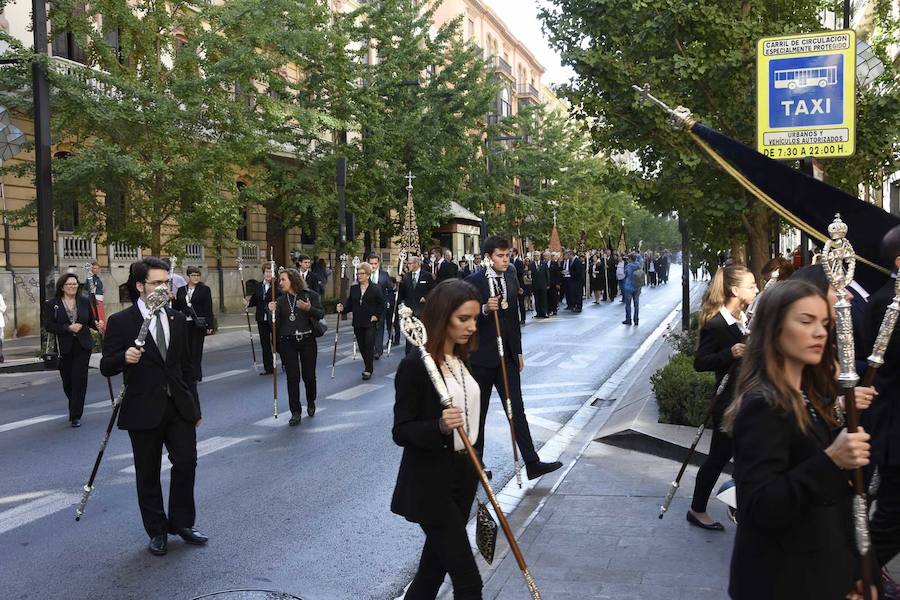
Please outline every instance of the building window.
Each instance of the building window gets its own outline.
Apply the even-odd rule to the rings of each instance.
[[[55,25],[51,20],[51,31],[54,32],[52,44],[52,52],[53,56],[58,57],[85,64],[86,60],[85,54],[83,50],[77,43],[72,33],[65,31],[58,31]]]
[[[113,49],[115,56],[117,62],[121,64],[123,62],[122,51],[120,43],[120,34],[119,29],[115,28],[104,31],[103,36],[107,44]]]
[[[499,113],[501,117],[510,117],[512,113],[511,108],[511,95],[508,87],[503,87],[500,92],[499,97]]]
[[[241,209],[241,224],[236,231],[236,239],[239,241],[248,241],[248,231],[249,217],[247,208],[246,206]],[[243,192],[246,187],[246,183],[242,181],[238,181],[236,185],[238,196],[242,195]]]
[[[79,224],[79,215],[78,204],[73,195],[69,194],[62,197],[57,197],[54,203],[56,210],[56,219],[58,231],[74,231]],[[58,152],[52,157],[56,160],[64,160],[71,155],[67,152]]]
[[[472,19],[468,19],[467,28],[467,39],[470,41],[474,41],[475,37],[475,24]]]
[[[897,180],[890,183],[889,193],[890,201],[890,212],[896,216],[900,216],[900,180]]]
[[[115,235],[124,229],[126,221],[126,210],[125,195],[123,191],[117,187],[112,187],[106,190],[105,198],[106,224],[107,234]]]

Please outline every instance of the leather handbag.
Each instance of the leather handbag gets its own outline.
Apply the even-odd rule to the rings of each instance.
[[[59,346],[57,336],[48,334],[46,346],[44,351],[41,355],[45,370],[57,370],[59,367]]]
[[[328,328],[326,321],[324,319],[318,320],[311,317],[310,320],[311,329],[314,335],[314,337],[318,338],[324,336]]]
[[[494,556],[498,532],[498,525],[488,510],[485,504],[478,500],[477,502],[478,506],[476,514],[476,544],[479,551],[488,564],[492,563]]]

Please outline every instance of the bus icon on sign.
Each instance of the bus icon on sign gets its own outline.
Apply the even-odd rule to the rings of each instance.
[[[786,69],[780,70],[775,70],[773,74],[773,85],[775,89],[787,89],[792,90],[813,87],[825,88],[827,86],[837,85],[838,81],[838,77],[837,66],[826,66],[818,68]]]

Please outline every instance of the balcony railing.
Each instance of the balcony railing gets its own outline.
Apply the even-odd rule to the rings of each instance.
[[[196,263],[203,263],[205,256],[203,245],[200,243],[189,243],[185,245],[185,253],[184,255],[185,265]]]
[[[58,260],[61,268],[64,265],[68,266],[74,263],[81,267],[85,261],[92,261],[96,259],[96,243],[94,239],[85,237],[71,233],[60,232],[58,235]]]
[[[540,102],[541,98],[540,93],[535,86],[529,83],[520,83],[517,87],[517,95],[519,99],[525,99],[532,100],[535,102]]]
[[[142,251],[141,247],[131,246],[122,242],[111,242],[108,247],[110,263],[131,263],[141,260],[142,256]]]
[[[114,86],[96,77],[99,75],[109,75],[106,71],[94,68],[65,58],[55,56],[50,58],[51,68],[57,73],[73,79],[79,82],[98,96],[104,96],[114,99],[121,99],[122,95]]]
[[[509,80],[514,80],[512,68],[510,64],[500,56],[493,56],[493,63],[494,71],[502,74],[506,76]]]
[[[254,263],[259,262],[260,253],[258,244],[248,243],[243,243],[242,245],[238,246],[237,255],[240,259],[246,263]]]

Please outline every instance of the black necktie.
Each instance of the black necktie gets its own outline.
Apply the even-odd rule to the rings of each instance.
[[[156,325],[155,340],[162,358],[165,362],[167,351],[167,346],[162,321],[163,316],[161,313],[157,313],[156,318]]]

